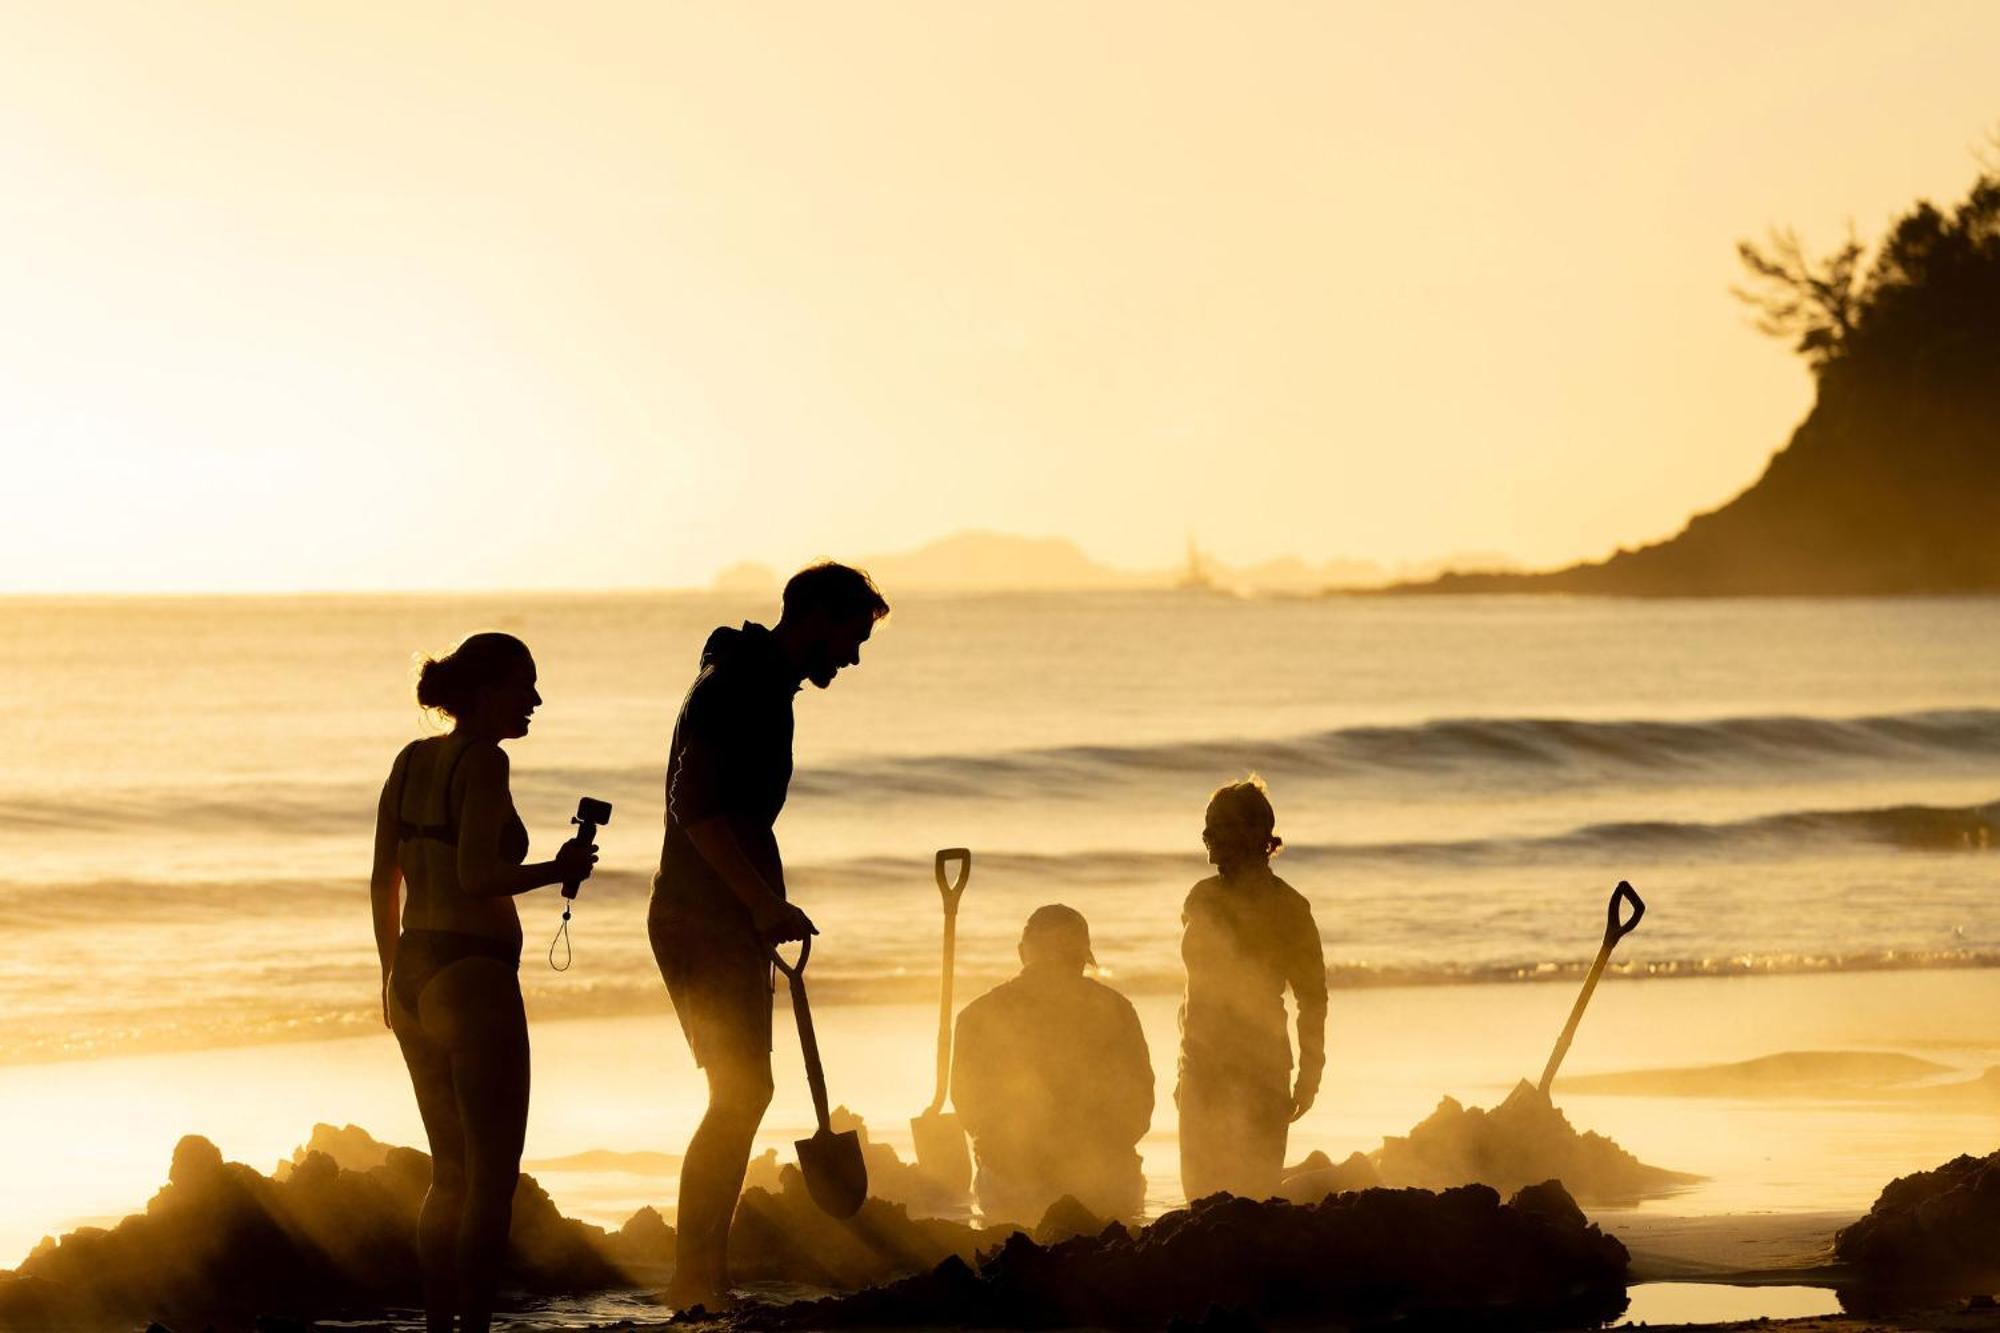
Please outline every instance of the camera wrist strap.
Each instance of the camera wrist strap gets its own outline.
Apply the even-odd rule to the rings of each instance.
[[[549,964],[554,971],[563,972],[568,970],[573,960],[573,951],[571,945],[569,931],[569,923],[571,919],[571,901],[565,898],[560,925],[551,942],[548,957]],[[562,945],[563,959],[559,964],[556,960],[556,952],[558,944]]]

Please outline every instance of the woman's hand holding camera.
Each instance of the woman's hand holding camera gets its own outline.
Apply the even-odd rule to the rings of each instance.
[[[554,865],[560,874],[562,882],[580,882],[589,878],[598,859],[598,849],[595,844],[578,837],[566,841],[555,854]]]

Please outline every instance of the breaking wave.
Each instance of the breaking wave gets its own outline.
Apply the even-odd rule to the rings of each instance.
[[[1568,785],[1596,782],[1810,775],[1828,768],[1957,767],[2000,761],[2000,709],[1953,709],[1840,718],[1773,715],[1687,721],[1646,720],[1602,721],[1525,717],[1443,719],[1402,726],[1358,726],[1272,739],[1223,738],[1125,746],[1091,745],[866,759],[801,766],[792,783],[793,796],[843,803],[897,798],[943,800],[1095,797],[1116,803],[1146,777],[1193,775],[1207,781],[1250,769],[1277,776],[1373,784],[1400,776]],[[343,835],[372,821],[379,785],[281,778],[216,786],[131,787],[87,796],[22,794],[0,799],[0,827],[24,833],[170,827],[191,833],[253,828],[264,834]],[[583,790],[639,802],[657,801],[662,770],[648,767],[523,767],[513,778],[521,801],[563,805]]]

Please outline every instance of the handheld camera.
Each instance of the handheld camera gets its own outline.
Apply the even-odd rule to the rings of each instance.
[[[612,807],[608,802],[584,796],[579,802],[577,813],[571,822],[578,827],[577,837],[588,843],[594,843],[598,828],[609,823],[612,815]],[[563,897],[572,899],[576,897],[582,881],[566,881],[562,890]]]

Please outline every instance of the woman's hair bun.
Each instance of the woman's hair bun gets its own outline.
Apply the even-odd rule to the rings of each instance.
[[[426,657],[420,666],[416,686],[416,698],[421,706],[439,711],[456,719],[464,715],[480,691],[502,683],[512,671],[531,656],[522,640],[502,632],[484,632],[470,636],[443,657]]]

